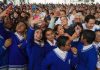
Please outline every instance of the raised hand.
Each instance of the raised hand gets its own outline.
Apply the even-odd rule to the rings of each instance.
[[[7,49],[12,43],[12,40],[11,39],[7,39],[4,44],[4,45]]]
[[[0,17],[8,16],[11,10],[12,10],[12,6],[10,6],[0,14]]]
[[[77,50],[75,47],[72,47],[71,50],[73,54],[77,54],[78,51]]]
[[[34,27],[34,24],[38,24],[42,22],[42,19],[40,18],[33,19],[33,17],[31,16],[28,21],[29,21],[29,25],[33,27]]]

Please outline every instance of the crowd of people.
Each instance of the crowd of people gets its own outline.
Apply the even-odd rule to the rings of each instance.
[[[24,4],[19,6],[11,4],[6,4],[0,3],[0,70],[100,70],[100,4],[89,4],[91,5],[85,4],[75,4],[77,5],[71,4],[70,5],[64,4]]]

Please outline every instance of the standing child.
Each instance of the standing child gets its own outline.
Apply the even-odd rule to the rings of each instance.
[[[47,54],[55,48],[56,48],[56,42],[54,33],[52,29],[48,28],[47,28],[44,33],[45,35],[45,40],[46,40],[44,45],[45,51],[46,55]]]
[[[30,17],[29,21],[31,26],[30,27],[28,30],[27,35],[27,48],[26,46],[27,51],[29,64],[28,65],[28,70],[41,70],[41,63],[44,57],[44,46],[43,48],[44,44],[42,40],[41,41],[42,37],[42,30],[40,29],[34,29],[34,24],[38,23],[40,20],[41,19],[34,19],[34,21],[32,17],[32,20]]]
[[[77,70],[96,70],[97,57],[97,53],[95,48],[93,44],[92,44],[95,39],[95,33],[93,31],[89,30],[84,30],[82,34],[81,39],[82,44],[80,44],[77,46],[78,50],[78,59],[79,57],[78,63],[76,69]]]
[[[57,47],[59,48],[56,48],[50,52],[44,60],[42,64],[42,70],[67,70],[65,69],[70,70],[71,70],[72,66],[76,63],[77,57],[77,52],[76,48],[73,48],[72,50],[74,54],[74,56],[70,51],[69,53],[70,47],[70,45],[69,38],[65,36],[60,36],[59,38],[58,36],[57,43]]]

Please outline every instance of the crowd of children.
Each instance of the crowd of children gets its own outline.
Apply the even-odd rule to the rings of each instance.
[[[0,70],[100,70],[100,4],[90,4],[92,5],[80,4],[76,5],[70,4],[72,5],[48,4],[45,5],[41,4],[26,4],[18,6],[12,5],[13,4],[6,5],[2,3],[0,3]]]

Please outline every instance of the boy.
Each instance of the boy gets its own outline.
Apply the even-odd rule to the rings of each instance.
[[[70,48],[70,45],[69,38],[65,36],[60,36],[57,40],[57,44],[58,48],[56,48],[48,54],[46,58],[44,60],[42,64],[42,70],[67,70],[65,69],[70,70],[71,70],[72,66],[76,63],[77,58],[76,53],[77,55],[77,51],[76,48],[73,48],[72,50],[74,54],[74,58],[71,52],[69,52]]]
[[[93,31],[89,30],[84,30],[81,37],[81,41],[82,43],[77,46],[78,50],[78,59],[79,57],[78,63],[76,69],[77,70],[96,70],[97,57],[97,53],[95,48],[92,43],[93,43],[93,42],[95,39],[95,33]]]

